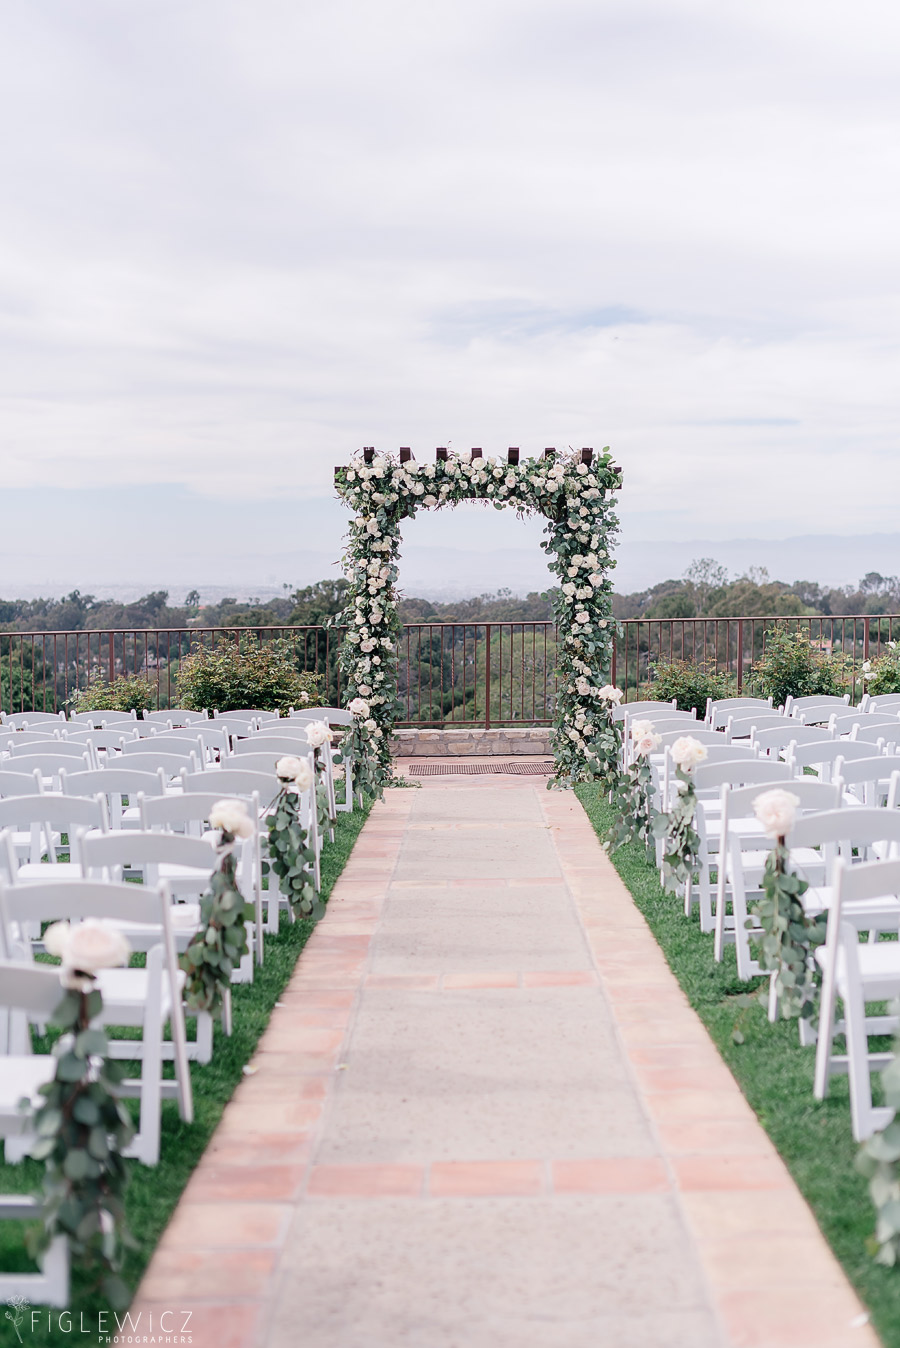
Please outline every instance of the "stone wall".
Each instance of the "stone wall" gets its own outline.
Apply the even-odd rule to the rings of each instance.
[[[396,757],[463,756],[496,756],[531,755],[552,756],[549,727],[529,727],[528,728],[494,729],[470,728],[446,730],[432,730],[404,729],[396,731],[391,741],[391,752]]]

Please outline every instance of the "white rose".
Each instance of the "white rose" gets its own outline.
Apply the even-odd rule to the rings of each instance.
[[[369,731],[373,731],[377,728],[377,724],[373,718],[367,718],[363,723],[364,727]]]
[[[370,653],[375,647],[376,643],[373,639],[369,638],[361,642],[361,650],[365,653]]]
[[[252,836],[254,831],[254,826],[243,802],[235,799],[225,799],[218,802],[212,809],[209,816],[209,822],[212,828],[217,829],[239,838],[248,838]]]
[[[596,588],[603,584],[603,577],[598,571],[589,575],[589,584]]]
[[[769,836],[776,838],[782,838],[789,833],[795,821],[797,808],[800,804],[800,799],[790,792],[777,788],[763,793],[754,800],[754,813]]]
[[[676,740],[671,749],[672,757],[675,764],[685,772],[691,772],[698,764],[706,759],[708,755],[707,747],[689,735]]]
[[[576,593],[576,588],[574,584],[569,581],[562,586],[562,592],[568,597],[573,597]]]
[[[583,675],[576,680],[576,690],[580,696],[587,696],[591,690],[591,686],[589,680]]]
[[[304,704],[309,702],[309,695],[306,691],[302,691],[299,695],[299,701]]]
[[[307,740],[313,748],[321,748],[324,744],[333,742],[333,733],[327,724],[323,721],[321,722],[312,722],[306,726],[306,730]]]
[[[572,565],[568,567],[567,573],[569,577],[573,577],[577,576],[578,572],[578,566]]]
[[[505,482],[507,487],[511,488],[515,486],[517,481],[516,477],[514,473],[511,472],[506,475]]]
[[[130,954],[130,945],[120,929],[113,923],[98,919],[88,918],[69,928],[61,954],[63,964],[62,979],[65,986],[79,987],[80,983],[73,975],[79,973],[92,974],[101,969],[118,967],[127,964]]]
[[[635,753],[640,757],[646,756],[659,746],[661,736],[650,731],[646,733],[637,740],[634,745]]]
[[[590,623],[590,616],[588,612],[584,610],[578,611],[575,616],[575,621],[583,625]]]
[[[414,495],[421,496],[425,494],[425,489],[424,484],[420,482],[416,482],[413,486],[412,490]]]
[[[43,944],[47,953],[58,958],[63,958],[65,948],[70,932],[70,925],[68,921],[59,921],[50,925],[44,933]]]
[[[284,756],[276,762],[275,769],[277,776],[284,781],[290,781],[294,779],[301,766],[301,760],[294,756]]]
[[[653,723],[649,720],[633,720],[630,729],[631,738],[635,741],[653,731]]]
[[[360,694],[364,697],[370,696],[372,692],[371,686],[367,684],[359,684],[359,690]]]
[[[623,691],[610,684],[606,684],[600,689],[598,695],[601,700],[619,705],[623,697]]]
[[[357,697],[348,704],[347,710],[355,717],[360,718],[366,718],[369,714],[370,708],[368,703],[362,697]]]
[[[307,760],[297,760],[297,769],[293,776],[292,780],[294,788],[298,793],[302,794],[308,791],[312,788],[314,779],[312,770]]]
[[[437,498],[433,495],[430,494],[424,497],[424,505],[428,507],[434,507],[437,503]]]

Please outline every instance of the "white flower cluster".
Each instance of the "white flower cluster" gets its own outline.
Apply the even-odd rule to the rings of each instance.
[[[799,798],[791,792],[781,789],[772,789],[756,797],[753,803],[755,815],[768,835],[777,839],[785,837],[792,829],[800,802]]]
[[[662,737],[654,731],[653,723],[648,720],[636,720],[631,723],[630,733],[633,744],[633,749],[636,756],[645,757],[658,748]]]
[[[294,792],[302,794],[310,790],[313,784],[313,773],[308,761],[294,756],[285,756],[278,760],[275,766],[276,774],[283,785]]]
[[[92,985],[94,975],[102,969],[118,967],[127,964],[131,952],[129,944],[119,927],[107,920],[87,918],[72,926],[67,920],[53,923],[45,931],[43,940],[46,952],[62,960],[60,975],[63,987],[86,992]]]
[[[323,745],[332,743],[334,738],[333,732],[325,721],[308,723],[305,728],[307,739],[310,745],[314,748],[321,748]]]
[[[211,827],[237,838],[246,839],[252,837],[254,832],[254,825],[244,803],[237,799],[223,799],[215,804],[210,812],[209,821]]]
[[[684,772],[689,773],[700,763],[708,757],[708,749],[694,737],[684,736],[677,739],[671,747],[671,756],[676,766]]]

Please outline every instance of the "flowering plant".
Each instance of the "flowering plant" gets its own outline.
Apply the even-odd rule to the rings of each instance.
[[[186,975],[184,991],[186,1005],[192,1009],[221,1013],[234,969],[248,950],[246,923],[254,918],[254,905],[246,903],[237,885],[235,847],[238,838],[250,838],[256,826],[239,800],[222,800],[212,808],[209,823],[219,831],[217,862],[210,879],[210,885],[200,902],[201,925],[181,957],[181,966]]]
[[[353,511],[344,564],[349,583],[347,608],[332,621],[347,628],[340,656],[341,667],[354,701],[367,701],[370,715],[354,720],[354,745],[363,778],[378,795],[391,777],[390,733],[398,711],[396,646],[400,633],[396,586],[402,520],[414,517],[418,509],[452,506],[466,500],[485,500],[499,509],[510,505],[520,516],[542,514],[548,519],[542,548],[549,554],[548,566],[562,581],[553,598],[557,629],[557,689],[552,736],[558,784],[604,777],[610,769],[608,724],[600,702],[601,675],[610,668],[613,636],[609,548],[618,526],[612,499],[622,480],[607,448],[599,455],[547,452],[543,458],[504,463],[474,456],[469,461],[443,451],[435,464],[396,460],[367,451],[336,471],[336,492]]]
[[[73,1257],[85,1268],[96,1271],[104,1297],[116,1308],[127,1306],[131,1296],[120,1274],[125,1252],[136,1245],[125,1227],[123,1197],[128,1177],[122,1155],[134,1132],[130,1116],[119,1099],[117,1088],[125,1075],[125,1065],[110,1059],[106,1032],[91,1025],[102,1015],[103,1001],[94,979],[99,970],[127,964],[130,952],[127,941],[113,924],[91,918],[73,926],[66,922],[53,923],[45,932],[45,949],[62,960],[60,973],[65,995],[53,1015],[53,1023],[65,1031],[52,1049],[56,1062],[55,1078],[39,1089],[43,1100],[33,1116],[36,1137],[29,1154],[44,1165],[40,1225],[27,1232],[27,1245],[33,1258],[46,1251],[57,1236],[66,1236]]]
[[[697,801],[693,777],[693,769],[708,757],[707,747],[693,737],[683,736],[676,740],[671,749],[671,756],[676,768],[675,793],[668,810],[658,815],[653,824],[654,836],[664,839],[663,852],[663,877],[666,888],[674,891],[678,885],[688,885],[693,877],[700,840],[694,825]]]
[[[808,917],[800,899],[809,884],[789,869],[790,853],[785,840],[794,823],[799,800],[792,792],[773,788],[754,799],[754,813],[775,844],[767,859],[762,882],[763,895],[749,910],[763,930],[759,954],[760,967],[771,974],[781,1017],[808,1020],[815,1010],[816,986],[811,952],[813,947],[823,943],[827,916]],[[760,999],[765,1005],[769,999],[767,988],[760,991]]]

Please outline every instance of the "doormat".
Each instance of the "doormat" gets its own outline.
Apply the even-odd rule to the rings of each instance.
[[[424,777],[450,775],[524,775],[547,776],[553,773],[553,763],[551,759],[539,762],[469,763],[465,762],[443,762],[415,763],[410,765],[408,770],[410,776]]]

